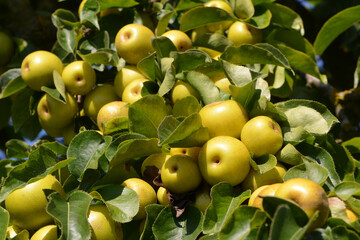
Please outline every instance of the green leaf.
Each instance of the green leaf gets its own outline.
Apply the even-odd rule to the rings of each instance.
[[[95,199],[98,193],[101,197],[100,200],[102,200],[106,205],[113,219],[117,222],[125,223],[126,222],[130,222],[137,213],[139,209],[139,198],[136,192],[129,188],[125,187],[121,185],[109,185],[99,188],[94,192],[90,193]]]
[[[188,71],[185,76],[187,81],[194,89],[198,91],[201,97],[201,98],[205,105],[208,104],[222,100],[219,89],[215,86],[214,82],[206,75],[200,72],[194,71]]]
[[[160,58],[168,57],[170,56],[170,52],[175,51],[177,51],[177,49],[173,42],[168,38],[164,36],[159,36],[159,37],[152,39],[152,44],[155,50],[159,57]]]
[[[17,139],[10,139],[10,140],[6,142],[6,154],[8,158],[12,158],[23,159],[28,158],[30,151],[31,146],[26,143],[25,141]]]
[[[158,129],[159,140],[160,140],[159,144],[162,145],[169,144],[173,144],[178,142],[190,136],[202,127],[201,118],[198,113],[193,113],[181,121],[172,116],[167,116],[164,120],[160,125]]]
[[[11,116],[11,108],[12,102],[11,98],[6,98],[4,99],[0,99],[0,108],[2,112],[2,113],[0,116],[0,129],[2,129],[7,126],[8,126],[9,121]]]
[[[359,86],[360,80],[360,56],[357,61],[356,70],[355,68],[354,77],[354,81],[353,88],[357,88]],[[0,81],[1,83],[1,79]]]
[[[107,122],[106,122],[104,126],[102,126],[103,132],[103,133],[108,134],[118,131],[124,130],[128,130],[129,124],[128,117],[117,117],[119,118],[115,118]]]
[[[149,95],[142,98],[129,106],[129,125],[130,131],[138,133],[146,136],[150,138],[159,136],[157,130],[162,121],[166,116],[170,114],[169,108],[167,107],[165,102],[163,98],[157,95]]]
[[[278,47],[282,52],[288,60],[291,66],[292,67],[303,72],[311,75],[319,79],[323,82],[326,83],[326,77],[323,75],[321,75],[320,71],[316,62],[312,57],[313,56],[307,55],[307,54],[284,45],[278,45]]]
[[[245,20],[245,22],[254,27],[259,29],[263,29],[269,26],[270,22],[272,18],[272,14],[271,11],[266,8],[262,6],[256,6],[254,15],[249,19]]]
[[[71,173],[79,179],[83,179],[82,178],[84,174],[87,169],[98,169],[98,162],[100,158],[105,152],[109,146],[111,142],[111,136],[106,136],[104,137],[96,131],[91,130],[81,132],[73,138],[68,148],[67,153],[67,157],[71,158],[72,157],[77,158],[69,164],[69,169]],[[86,151],[83,150],[86,149]]]
[[[102,31],[93,36],[88,38],[81,43],[79,49],[81,52],[86,53],[96,52],[99,49],[105,48],[106,49],[110,47],[110,37],[108,32],[106,31]]]
[[[359,240],[360,238],[359,234],[353,231],[348,229],[344,226],[337,226],[332,229],[332,233],[333,239],[338,239],[355,240]]]
[[[173,239],[194,240],[198,237],[201,232],[201,227],[204,219],[202,214],[197,208],[190,205],[186,209],[184,213],[178,218],[175,218],[171,210],[170,206],[166,207],[160,212],[153,225],[153,231],[155,239],[162,240],[168,240]]]
[[[174,15],[177,12],[175,11],[168,11],[161,17],[157,24],[157,28],[156,26],[157,32],[156,30],[157,36],[161,36],[166,30],[171,19]]]
[[[334,124],[339,122],[337,118],[329,111],[326,106],[318,102],[310,100],[305,100],[293,99],[284,102],[280,102],[275,104],[276,108],[287,116],[287,123],[281,124],[284,136],[284,139],[286,139],[286,135],[290,132],[295,130],[299,127],[301,127],[308,132],[314,136],[326,135],[330,130]]]
[[[56,141],[52,141],[54,142],[46,142],[40,145],[42,145],[42,146],[47,148],[51,150],[57,155],[61,155],[65,156],[66,155],[67,147]]]
[[[113,158],[110,162],[110,167],[116,166],[118,164],[125,163],[130,160],[133,159],[148,156],[154,153],[158,153],[162,152],[162,147],[161,149],[158,145],[158,141],[160,141],[156,138],[153,138],[149,139],[131,139],[123,141],[118,147],[116,152]]]
[[[11,112],[12,120],[15,132],[17,132],[28,122],[33,118],[35,117],[31,115],[30,103],[31,99],[34,93],[34,91],[28,88],[24,88],[20,93],[16,95],[16,97],[11,106]]]
[[[112,49],[103,48],[101,49],[97,49],[97,51],[92,53],[87,53],[83,51],[78,52],[79,56],[85,61],[91,64],[99,64],[110,65],[115,67],[120,68],[121,64],[122,64],[116,51]]]
[[[314,45],[315,50],[318,55],[322,55],[328,46],[342,33],[347,29],[356,23],[360,21],[360,6],[355,6],[343,10],[337,13],[329,19],[327,20],[318,33],[315,40]]]
[[[244,239],[250,234],[251,230],[262,225],[265,221],[267,217],[265,213],[258,208],[254,207],[245,206],[241,206],[236,208],[232,214],[228,219],[222,229],[219,235],[219,239],[226,239],[230,240],[235,239]]]
[[[254,81],[252,81],[240,87],[232,85],[229,86],[233,99],[240,103],[247,111],[248,112],[249,112],[250,106],[253,101],[254,97],[254,95],[258,92],[256,89],[256,82]]]
[[[0,208],[0,221],[2,225],[2,227],[0,229],[0,239],[6,239],[7,231],[7,226],[9,225],[10,217],[10,216],[7,210],[1,207]]]
[[[88,209],[92,199],[92,197],[87,193],[79,191],[74,191],[76,192],[71,193],[66,202],[59,193],[54,193],[49,196],[49,202],[47,206],[47,212],[57,220],[60,224],[61,231],[61,235],[60,239],[80,239],[90,239],[91,233],[87,218],[88,214]]]
[[[171,63],[171,66],[166,70],[164,78],[160,86],[158,91],[158,95],[163,97],[166,94],[172,90],[174,86],[176,81],[176,77],[175,76],[176,72],[175,68]],[[165,58],[162,58],[161,61],[163,62]],[[165,59],[169,59],[171,58],[167,58]],[[171,60],[170,60],[171,62],[173,61]]]
[[[236,16],[241,19],[247,19],[253,16],[255,12],[255,10],[252,0],[230,0],[229,2]]]
[[[326,150],[318,146],[316,146],[304,142],[297,145],[296,144],[296,149],[304,156],[308,159],[311,159],[315,161],[321,166],[327,169],[328,170],[329,178],[333,186],[334,186],[338,185],[341,181],[339,176],[336,170],[333,158]]]
[[[204,65],[204,63],[212,61],[207,54],[201,51],[195,50],[189,50],[185,52],[172,52],[170,53],[170,57],[174,59],[173,64],[176,70],[176,73],[180,73],[184,71],[188,71],[193,70],[200,66]]]
[[[287,143],[276,155],[278,161],[294,166],[302,163],[302,154],[297,150],[293,144]]]
[[[64,81],[61,76],[60,73],[59,73],[55,70],[54,69],[53,75],[54,83],[56,88],[62,97],[62,98],[66,100],[66,90]]]
[[[289,200],[272,196],[263,196],[263,207],[266,212],[271,216],[275,216],[276,213],[279,207],[284,205],[290,208],[295,220],[296,224],[301,227],[305,226],[308,222],[309,220],[306,214],[303,209],[301,209],[299,205]]]
[[[235,193],[233,187],[228,183],[223,182],[213,186],[210,194],[212,199],[210,204],[208,208],[205,213],[205,217],[203,226],[203,230],[204,234],[216,233],[219,232],[226,223],[227,220],[235,210],[237,208],[247,199],[250,197],[250,190],[245,191],[239,195]]]
[[[269,171],[275,167],[277,163],[277,159],[274,155],[270,154],[267,154],[260,157],[255,159],[256,160],[251,161],[251,164],[254,170],[255,170],[261,174],[265,173],[268,171]]]
[[[189,9],[203,5],[206,1],[202,0],[180,0],[177,5],[175,10],[178,11],[188,10]]]
[[[275,213],[273,221],[271,225],[269,239],[274,240],[280,240],[294,239],[302,240],[306,232],[302,231],[302,234],[298,234],[301,230],[301,228],[296,221],[296,216],[294,216],[294,213],[290,207],[286,205],[279,205]],[[295,235],[297,235],[296,237],[295,239]]]
[[[66,104],[66,98],[63,98],[59,91],[55,88],[51,88],[44,86],[43,87],[42,85],[41,90],[47,94],[55,100],[64,104]]]
[[[53,169],[58,161],[56,154],[47,148],[41,146],[29,154],[28,160],[20,164],[15,167],[10,171],[8,176],[2,184],[2,187],[0,191],[0,203],[4,201],[7,195],[16,189],[25,186],[29,180],[35,180],[44,177],[57,169]]]
[[[261,44],[249,45],[245,44],[240,46],[234,47],[228,47],[225,51],[220,58],[229,62],[236,65],[257,64],[270,64],[284,67],[287,69],[291,69],[289,63],[283,54],[277,49],[267,44]]]
[[[0,99],[2,99],[12,95],[20,91],[26,87],[26,83],[22,80],[21,75],[21,69],[19,68],[13,68],[4,73],[0,76],[0,88],[1,90],[0,95]]]
[[[52,13],[51,18],[53,24],[56,28],[71,27],[79,27],[80,25],[76,17],[70,10],[62,9],[57,9]]]
[[[233,45],[233,44],[225,35],[217,33],[206,33],[202,35],[198,36],[193,43],[194,46],[200,46],[215,50],[221,52],[223,52],[226,48],[227,47]]]
[[[334,191],[338,197],[345,201],[346,201],[352,196],[360,196],[360,183],[354,182],[345,181],[340,183],[336,186],[335,187]]]
[[[137,67],[142,74],[147,78],[153,80],[154,82],[157,76],[158,66],[156,65],[155,58],[155,53],[153,53],[148,56],[142,59],[137,65]]]
[[[292,9],[280,4],[276,3],[270,3],[268,4],[264,4],[265,7],[271,11],[272,15],[271,24],[287,28],[296,30],[303,34],[304,31],[304,27],[302,19],[300,15],[293,10]]]
[[[96,0],[98,1],[100,5],[100,9],[103,10],[111,8],[130,8],[135,6],[139,4],[137,1],[131,0]]]
[[[192,9],[191,9],[183,14],[180,19],[180,30],[184,32],[186,32],[190,30],[198,27],[203,26],[209,23],[214,23],[224,21],[236,21],[237,19],[229,14],[229,13],[222,9],[214,7],[197,7]]]
[[[83,6],[83,7],[80,13],[80,19],[81,23],[84,23],[89,22],[95,27],[99,30],[100,28],[97,15],[100,11],[100,5],[98,1],[96,0],[87,0]]]
[[[186,97],[181,99],[177,102],[174,105],[172,111],[173,115],[175,118],[180,117],[187,117],[192,114],[194,113],[198,113],[200,111],[201,107],[198,100],[193,96],[188,96]]]
[[[224,71],[230,82],[236,86],[240,87],[244,86],[249,83],[258,78],[265,77],[265,74],[258,72],[253,71],[249,68],[231,63],[225,60],[222,60],[221,62],[224,69]]]
[[[147,219],[146,217],[144,229],[141,235],[140,240],[150,240],[155,239],[155,237],[152,230],[152,227],[154,223],[161,211],[165,208],[163,205],[157,204],[151,204],[145,207],[145,208],[147,215]]]
[[[76,38],[76,32],[74,28],[67,27],[63,27],[65,28],[58,29],[57,34],[57,41],[60,46],[67,52],[74,53],[77,41]]]
[[[348,140],[341,143],[342,145],[343,146],[347,148],[350,152],[351,153],[353,154],[360,153],[360,137],[355,137],[353,138]]]
[[[329,171],[324,167],[312,161],[306,160],[306,158],[304,158],[304,163],[302,164],[297,165],[289,169],[288,170],[283,177],[284,181],[294,178],[303,178],[312,180],[316,182],[321,185],[323,185],[327,179],[329,174]]]

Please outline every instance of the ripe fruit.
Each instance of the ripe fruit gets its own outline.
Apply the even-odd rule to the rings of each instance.
[[[136,64],[141,60],[151,54],[154,50],[151,41],[151,39],[155,37],[154,33],[148,28],[142,25],[138,24],[127,24],[119,30],[115,38],[115,45],[118,55],[124,59],[128,63],[132,64]]]
[[[42,189],[49,189],[54,190],[58,192],[65,198],[65,194],[60,182],[52,175],[47,175],[47,176],[35,182],[28,184],[24,187],[15,190],[8,195],[5,200],[5,205],[8,212],[9,212],[12,223],[24,229],[35,230],[52,222],[53,218],[46,212],[47,200],[45,195]]]
[[[0,31],[0,66],[6,65],[10,60],[14,52],[14,44],[12,40],[9,35],[5,33]]]
[[[248,150],[254,154],[254,157],[258,157],[267,154],[275,154],[279,151],[283,144],[283,138],[281,129],[278,123],[269,117],[265,116],[258,116],[249,120],[244,126],[241,133],[241,139],[248,149]]]
[[[262,204],[263,200],[262,196],[274,196],[276,191],[280,187],[281,183],[274,183],[276,184],[266,185],[260,187],[254,191],[249,200],[249,204],[247,205],[257,207],[261,209],[263,209],[263,205]]]
[[[229,94],[231,94],[230,88],[229,87],[231,84],[229,80],[224,73],[220,73],[222,74],[217,74],[211,77],[211,79],[218,88],[223,91]]]
[[[142,162],[141,169],[142,176],[144,176],[144,173],[147,167],[154,166],[161,170],[162,167],[164,162],[169,158],[170,158],[171,155],[166,153],[155,153],[150,155]]]
[[[98,112],[102,106],[110,102],[120,100],[120,99],[116,94],[115,90],[113,86],[109,84],[101,84],[103,85],[99,85],[86,95],[84,102],[83,108],[86,116],[90,117],[94,122],[97,122],[97,116]]]
[[[145,207],[150,204],[154,204],[157,203],[157,198],[156,193],[152,186],[145,181],[139,178],[129,178],[122,183],[122,185],[131,189],[135,191],[139,197],[139,210],[135,217],[132,219],[138,220],[142,219],[146,217],[146,214]]]
[[[286,169],[281,163],[277,163],[275,167],[268,171],[262,174],[259,172],[253,169],[251,169],[249,173],[245,179],[242,184],[243,189],[249,189],[252,191],[264,185],[269,185],[271,184],[283,182],[283,177],[285,174],[287,170]]]
[[[161,36],[164,36],[170,39],[176,47],[179,52],[183,52],[187,50],[192,48],[192,42],[189,36],[185,33],[179,30],[171,30],[162,34]]]
[[[143,83],[150,80],[144,78],[142,79],[137,79],[129,83],[125,88],[122,95],[122,101],[126,102],[131,104],[132,103],[142,98],[141,91],[143,87]]]
[[[262,31],[251,26],[243,22],[237,21],[229,26],[227,38],[236,46],[240,46],[242,44],[253,44],[258,43],[262,41]]]
[[[217,136],[231,136],[236,138],[240,138],[241,131],[243,127],[248,120],[248,115],[246,111],[243,106],[239,103],[233,100],[226,100],[213,103],[207,105],[202,108],[199,113],[201,117],[202,123],[203,126],[208,128],[209,132],[211,138]]]
[[[116,74],[114,81],[114,86],[116,94],[121,98],[124,90],[127,85],[134,80],[139,79],[141,79],[146,78],[140,72],[137,68],[137,67],[132,65],[128,65],[124,67]]]
[[[200,95],[199,94],[189,83],[179,80],[177,80],[172,90],[171,91],[171,99],[173,104],[174,104],[180,100],[188,96],[193,96],[197,98],[198,99],[200,99]]]
[[[231,14],[233,14],[233,11],[231,7],[227,2],[220,0],[212,0],[204,4],[205,7],[216,7],[221,9]],[[222,22],[207,24],[206,26],[210,32],[216,32],[218,31],[223,32],[227,29],[229,28],[229,27],[232,23],[232,21],[222,21]]]
[[[350,222],[353,222],[358,220],[359,218],[360,217],[351,210],[347,208],[346,207],[345,212],[347,217]]]
[[[198,162],[201,174],[208,184],[214,185],[220,182],[225,181],[229,183],[233,186],[240,184],[246,177],[250,169],[250,155],[244,144],[238,139],[228,136],[218,136],[211,139],[204,144],[199,154]]]
[[[65,67],[62,73],[62,77],[67,91],[74,95],[84,95],[91,91],[94,86],[96,82],[96,75],[94,70],[88,62],[82,61],[74,61]]]
[[[170,153],[171,155],[182,154],[187,155],[191,157],[197,162],[199,153],[201,149],[201,147],[191,147],[187,148],[172,148],[170,149]]]
[[[53,71],[56,70],[60,74],[62,74],[63,68],[63,64],[61,60],[54,54],[47,51],[40,50],[31,53],[24,58],[21,65],[21,74],[22,78],[27,85],[32,89],[37,91],[41,91],[41,86],[47,86],[49,87],[54,85],[53,78]]]
[[[116,223],[111,216],[110,213],[105,205],[90,205],[88,213],[88,221],[90,225],[91,231],[91,240],[122,240],[123,236],[122,229],[120,223]]]
[[[167,196],[167,192],[166,188],[162,187],[159,187],[157,191],[157,199],[160,204],[166,206],[170,204],[170,202]]]
[[[128,117],[128,109],[127,104],[126,102],[118,101],[113,101],[102,106],[98,113],[97,118],[97,124],[99,128],[103,133],[104,131],[103,126],[108,122],[116,118],[123,117]]]
[[[161,171],[161,179],[165,187],[171,192],[176,193],[180,193],[178,194],[189,192],[195,190],[200,184],[202,180],[199,168],[196,162],[190,157],[186,155],[174,155],[169,158],[163,165]]]
[[[32,236],[30,240],[56,240],[58,239],[57,234],[57,226],[55,225],[46,225],[35,232]]]
[[[52,129],[50,128],[60,129],[65,127],[71,123],[74,119],[78,111],[78,106],[76,101],[73,96],[66,92],[66,104],[63,103],[55,99],[46,93],[45,93],[38,103],[37,110],[39,121],[41,125],[45,129],[47,128]]]
[[[296,203],[303,209],[310,219],[316,211],[319,211],[319,215],[316,219],[311,226],[311,229],[317,228],[322,226],[326,221],[328,217],[329,213],[329,205],[328,198],[324,189],[317,183],[311,180],[302,178],[293,178],[282,183],[276,191],[275,194],[276,197],[283,198],[294,201]]]

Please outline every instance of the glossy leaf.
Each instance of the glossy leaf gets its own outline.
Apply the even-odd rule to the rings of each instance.
[[[267,155],[264,155],[251,161],[251,164],[252,168],[261,174],[265,173],[275,167],[277,163],[277,159],[274,155],[270,154],[265,154]]]
[[[175,218],[171,210],[170,206],[166,207],[160,212],[153,225],[153,231],[155,239],[162,240],[162,239],[167,240],[173,239],[194,240],[198,237],[201,232],[201,227],[204,219],[202,214],[197,208],[192,206],[188,206],[183,214],[179,218]]]
[[[66,90],[64,81],[61,76],[60,73],[58,73],[55,69],[53,73],[54,84],[56,88],[60,94],[63,99],[65,99],[65,103],[66,101]]]
[[[265,74],[258,72],[253,71],[249,68],[244,66],[237,65],[224,60],[223,59],[222,64],[224,71],[230,82],[239,87],[245,86],[247,84],[258,78],[266,76],[265,75]]]
[[[254,15],[250,18],[246,20],[244,20],[246,23],[256,28],[261,29],[268,27],[271,21],[272,15],[271,11],[264,7],[260,5],[255,7],[255,11]]]
[[[98,29],[100,29],[100,27],[98,21],[97,15],[100,11],[100,5],[98,1],[96,0],[87,0],[83,6],[83,7],[80,13],[80,21],[83,23],[89,22],[95,27]]]
[[[294,166],[302,163],[302,154],[297,150],[295,146],[289,143],[288,142],[276,155],[278,161]]]
[[[91,53],[78,52],[79,56],[85,61],[91,64],[99,64],[110,65],[115,67],[120,68],[121,64],[122,64],[115,50],[109,49],[103,48],[105,49],[99,49],[95,52]]]
[[[6,239],[7,231],[7,227],[9,224],[10,220],[10,216],[7,210],[1,207],[0,208],[0,220],[2,227],[0,229],[0,239]]]
[[[130,222],[137,213],[139,209],[139,197],[135,191],[129,188],[125,187],[121,185],[109,185],[99,188],[95,192],[89,193],[96,199],[98,194],[101,196],[100,200],[102,200],[106,205],[113,219],[117,222],[125,223],[126,222]]]
[[[90,239],[91,231],[88,222],[87,218],[88,214],[88,209],[92,199],[92,197],[87,193],[79,191],[75,191],[69,195],[69,196],[66,202],[59,193],[54,193],[49,196],[50,200],[47,207],[47,212],[57,220],[60,224],[61,231],[61,235],[60,239]]]
[[[360,6],[355,6],[343,10],[339,12],[326,21],[317,35],[314,43],[314,47],[318,55],[322,55],[328,46],[342,33],[347,29],[356,23],[360,21]]]
[[[75,16],[71,11],[64,9],[57,9],[56,12],[55,10],[51,16],[51,19],[54,26],[59,29],[59,28],[68,27],[77,27],[80,25]]]
[[[245,206],[241,206],[234,210],[234,211],[225,224],[221,230],[219,234],[219,239],[226,239],[230,240],[235,239],[244,239],[250,234],[251,230],[262,225],[267,218],[266,214],[258,208],[254,207]]]
[[[157,24],[157,30],[156,32],[157,36],[161,36],[166,30],[166,29],[168,26],[169,22],[176,12],[174,11],[169,11],[163,15],[160,19]]]
[[[286,140],[286,134],[294,130],[299,127],[301,127],[308,132],[315,136],[327,134],[331,128],[335,123],[338,123],[338,119],[328,110],[326,106],[318,102],[313,101],[309,100],[300,100],[295,99],[283,102],[275,104],[276,108],[281,111],[284,112],[287,117],[287,122],[288,126],[282,128]]]
[[[193,1],[195,0],[180,0],[177,5],[176,7],[176,11],[181,11],[186,10],[203,5],[206,2],[202,0]]]
[[[129,125],[130,131],[135,132],[141,134],[150,138],[159,136],[157,130],[162,121],[166,116],[170,114],[169,108],[166,105],[164,99],[159,96],[155,95],[150,95],[142,98],[129,106]]]
[[[142,74],[147,78],[153,80],[154,82],[157,76],[158,66],[156,65],[155,58],[155,53],[153,53],[146,57],[141,60],[137,65],[137,67]]]
[[[245,44],[237,47],[228,47],[225,51],[221,56],[221,59],[227,61],[236,65],[257,64],[270,64],[284,67],[290,69],[289,63],[283,54],[277,49],[267,44],[263,44],[249,45]]]
[[[238,18],[243,19],[247,19],[253,16],[255,12],[255,9],[253,4],[251,0],[232,0],[228,2],[230,3],[230,5],[234,11],[235,14]]]
[[[116,152],[113,158],[110,163],[110,167],[116,166],[118,164],[125,163],[130,160],[136,158],[148,156],[153,153],[157,153],[162,152],[162,150],[158,145],[158,139],[156,138],[152,138],[150,139],[131,139],[123,141],[118,147]]]
[[[17,188],[20,188],[26,185],[28,181],[33,180],[33,181],[42,178],[56,170],[54,168],[58,160],[56,155],[52,151],[47,148],[41,146],[29,154],[28,160],[20,164],[15,167],[9,172],[8,176],[2,184],[0,192],[0,202],[3,202],[8,194]]]
[[[184,98],[175,103],[172,110],[172,113],[175,118],[178,117],[186,117],[194,113],[198,113],[200,111],[201,107],[198,100],[193,96],[188,96]]]
[[[118,1],[110,0],[98,0],[98,1],[100,5],[101,10],[112,8],[128,8],[133,7],[139,4],[137,1],[131,0],[122,0]]]
[[[186,32],[192,29],[205,25],[209,23],[214,23],[224,21],[236,21],[237,19],[224,10],[214,7],[196,7],[186,12],[181,16],[180,21],[180,30],[184,32]]]
[[[235,193],[233,187],[228,183],[222,182],[212,187],[210,195],[212,200],[208,208],[205,213],[205,217],[203,227],[203,231],[205,234],[216,233],[220,231],[226,223],[228,219],[235,210],[237,208],[247,199],[250,197],[250,190],[246,191],[239,195]]]
[[[228,46],[232,46],[233,44],[227,37],[222,34],[216,33],[206,33],[202,35],[201,35],[195,39],[195,40],[193,43],[194,46],[200,46],[215,50],[221,52],[223,52]]]
[[[337,196],[343,200],[345,201],[349,199],[352,196],[360,196],[360,183],[354,182],[349,182],[345,181],[340,183],[335,187],[335,189],[334,190]]]
[[[353,138],[343,142],[342,145],[343,146],[347,148],[352,154],[359,153],[360,153],[360,137],[355,137]]]
[[[76,43],[76,32],[74,28],[66,27],[58,29],[57,34],[58,44],[66,51],[72,53],[75,51]]]
[[[12,158],[23,159],[28,157],[30,152],[30,148],[31,146],[24,141],[22,140],[16,139],[12,139],[6,142],[6,154],[8,158]]]
[[[212,61],[209,59],[208,55],[201,51],[196,50],[190,51],[192,50],[189,50],[185,52],[171,52],[170,57],[174,59],[173,64],[176,70],[176,73],[180,73],[184,71],[188,71],[193,70],[200,66],[204,65],[204,63]]]
[[[321,185],[323,185],[327,179],[329,174],[329,171],[324,167],[318,164],[308,160],[304,159],[304,163],[295,166],[291,168],[285,173],[284,177],[284,181],[294,178],[303,178],[312,180],[316,182]]]
[[[222,100],[219,90],[215,85],[213,81],[206,75],[202,73],[194,71],[189,71],[191,72],[186,73],[186,79],[189,84],[196,90],[199,92],[201,98],[204,103],[204,104],[208,104]]]
[[[69,169],[71,173],[79,179],[83,179],[82,178],[84,174],[87,169],[98,169],[98,164],[99,158],[104,154],[106,150],[109,146],[111,142],[111,137],[107,136],[103,137],[102,135],[95,131],[83,131],[74,137],[71,142],[68,148],[67,152],[67,156],[77,158],[69,164]],[[86,151],[83,150],[86,149]]]
[[[143,232],[141,234],[140,240],[151,240],[155,239],[155,237],[152,230],[152,227],[154,223],[161,211],[165,208],[163,205],[157,204],[151,204],[145,207],[145,208],[147,215],[147,217],[145,221],[145,224]]]
[[[21,69],[19,68],[13,68],[15,69],[11,69],[4,73],[0,76],[0,88],[1,90],[0,95],[0,99],[2,99],[10,96],[18,92],[23,89],[27,86],[25,82],[22,80],[21,75]]]
[[[298,13],[297,13],[293,10],[292,9],[280,4],[276,3],[273,3],[269,4],[264,4],[265,7],[271,11],[272,15],[271,23],[275,25],[276,25],[287,28],[296,30],[303,34],[304,30],[304,27],[302,19]]]

